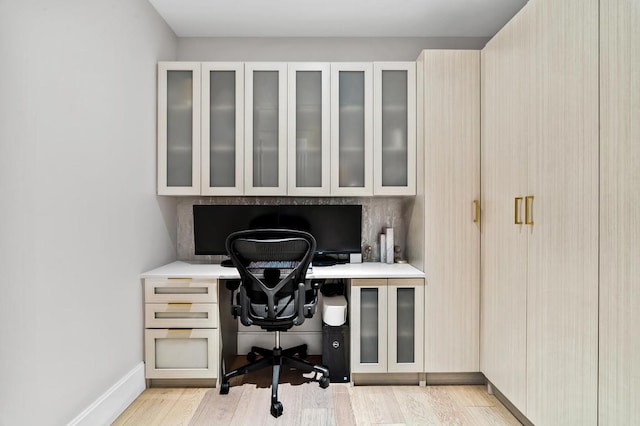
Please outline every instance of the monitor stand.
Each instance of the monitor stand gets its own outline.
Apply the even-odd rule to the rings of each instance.
[[[231,259],[225,259],[221,261],[221,266],[224,267],[234,267],[234,265]]]
[[[337,264],[340,263],[338,259],[334,257],[326,255],[319,254],[315,254],[312,261],[313,266],[332,266]]]

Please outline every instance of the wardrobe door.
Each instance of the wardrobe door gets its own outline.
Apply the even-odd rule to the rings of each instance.
[[[536,3],[535,25],[530,31],[540,30],[535,36],[534,103],[533,121],[538,125],[531,131],[536,139],[529,144],[529,195],[534,197],[524,205],[530,224],[527,299],[527,417],[535,424],[592,425],[597,423],[598,319],[598,0],[541,0]]]
[[[640,318],[640,200],[638,189],[640,178],[640,15],[640,5],[635,0],[609,0],[600,2],[600,249],[599,388],[599,425],[633,425],[640,419]]]
[[[424,270],[428,272],[428,284],[425,289],[425,372],[430,373],[445,373],[479,371],[480,241],[480,52],[471,50],[424,50],[419,58],[419,77],[422,81],[423,93],[420,97],[424,112],[418,121],[423,129],[424,139],[424,160],[425,218]]]
[[[481,62],[482,66],[482,148],[481,163],[482,175],[481,286],[481,342],[480,366],[487,379],[522,412],[526,414],[526,378],[527,248],[528,229],[524,224],[523,198],[527,189],[527,136],[528,72],[523,62],[528,41],[526,26],[528,13],[526,7],[489,42],[482,52]]]

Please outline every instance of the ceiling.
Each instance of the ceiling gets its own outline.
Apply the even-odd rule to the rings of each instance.
[[[527,0],[305,0],[148,0],[179,37],[491,37],[519,10],[523,7]]]

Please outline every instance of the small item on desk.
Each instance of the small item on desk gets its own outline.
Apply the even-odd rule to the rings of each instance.
[[[390,228],[386,228],[386,263],[390,264],[394,263],[394,232],[393,228],[389,227]]]
[[[380,234],[379,239],[380,258],[380,262],[382,263],[386,263],[386,235],[384,234]]]

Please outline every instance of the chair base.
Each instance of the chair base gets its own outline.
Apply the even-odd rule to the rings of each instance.
[[[327,368],[310,362],[300,358],[306,356],[307,350],[307,345],[303,344],[295,347],[284,349],[278,346],[270,350],[258,347],[252,347],[251,351],[247,357],[252,362],[229,372],[223,375],[221,379],[220,394],[227,394],[229,391],[229,380],[234,377],[241,375],[267,367],[272,365],[271,415],[275,417],[279,417],[283,411],[282,403],[278,400],[277,392],[280,374],[281,369],[283,365],[289,365],[299,370],[306,372],[316,372],[322,375],[318,381],[321,387],[325,388],[329,386],[329,372]],[[260,359],[255,359],[256,354],[261,355]],[[296,353],[301,357],[295,357]]]

